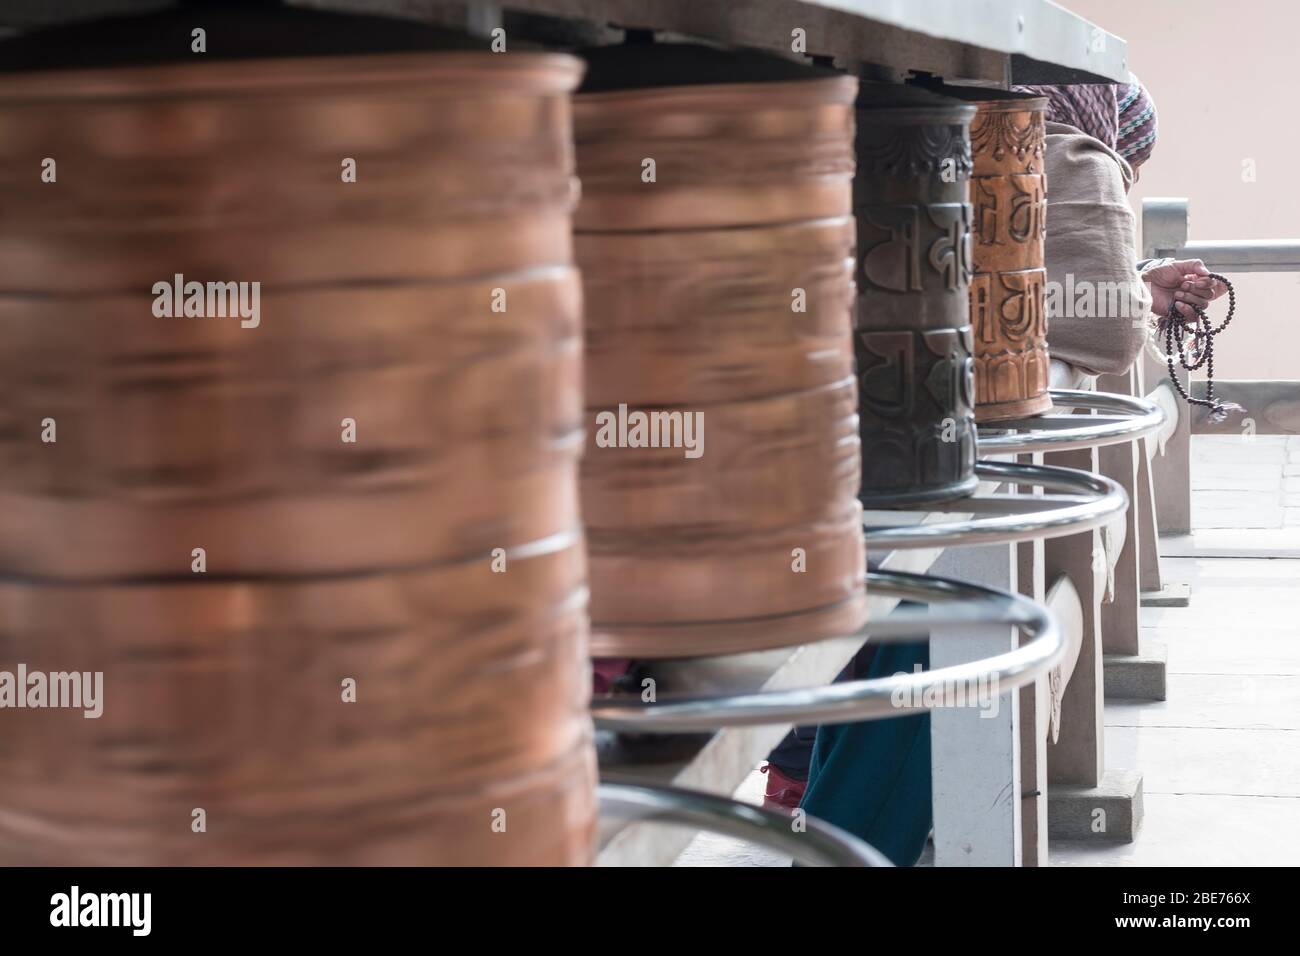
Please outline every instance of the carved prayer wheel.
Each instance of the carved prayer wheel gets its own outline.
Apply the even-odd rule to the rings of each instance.
[[[971,282],[971,315],[975,333],[976,419],[981,422],[991,422],[1039,414],[1053,407],[1048,390],[1049,366],[1045,293],[1044,245],[1047,182],[1044,163],[1046,99],[1001,91],[965,91],[979,109],[970,127],[974,168],[970,197],[975,210],[974,275]]]
[[[566,55],[422,52],[0,74],[0,328],[0,572],[0,671],[103,672],[103,711],[4,710],[0,746],[0,862],[31,864],[583,864],[594,853],[595,769],[589,724],[585,556],[577,505],[577,465],[582,446],[580,290],[569,241],[574,190],[570,98],[582,65]],[[44,157],[57,158],[57,180],[41,181]],[[309,26],[338,18],[303,12]],[[202,808],[207,835],[191,828]]]
[[[691,46],[647,45],[592,52],[585,91],[574,100],[578,167],[584,189],[574,233],[585,298],[588,443],[582,466],[582,505],[591,556],[593,655],[617,657],[697,656],[785,645],[856,630],[865,619],[857,430],[850,329],[854,232],[851,211],[853,79],[764,56],[724,53]]]
[[[855,337],[863,468],[861,498],[869,508],[947,501],[970,493],[976,488],[971,345],[969,306],[971,208],[967,200],[971,161],[968,125],[975,109],[954,100],[911,87],[864,83],[858,98],[854,202],[858,241],[858,290]]]

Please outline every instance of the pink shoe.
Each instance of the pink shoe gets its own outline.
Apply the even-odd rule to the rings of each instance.
[[[807,780],[800,781],[788,776],[772,763],[766,763],[759,770],[768,775],[766,790],[762,808],[772,811],[791,813],[799,806],[807,787]]]
[[[607,694],[612,691],[614,683],[628,672],[633,662],[629,659],[593,659],[593,693],[599,695]]]

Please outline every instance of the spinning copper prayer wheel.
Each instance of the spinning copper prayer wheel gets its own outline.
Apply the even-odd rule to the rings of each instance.
[[[0,673],[103,674],[99,689],[69,709],[7,708],[0,712],[0,861],[8,865],[584,865],[592,854],[595,772],[586,707],[589,692],[582,537],[572,533],[507,554],[505,574],[480,561],[363,576],[311,580],[94,585],[0,584]]]
[[[0,359],[0,564],[9,573],[82,580],[189,574],[192,548],[204,547],[211,571],[229,575],[342,573],[436,560],[456,561],[570,530],[579,522],[573,469],[581,448],[580,291],[574,270],[557,262],[533,272],[440,282],[298,288],[267,286],[260,303],[266,317],[258,328],[241,329],[236,319],[152,317],[149,295],[104,293],[82,300],[0,294],[0,323],[9,337]],[[507,311],[492,312],[493,289],[505,290]],[[44,420],[53,422],[55,442],[42,442]]]
[[[366,56],[193,63],[0,75],[0,328],[0,573],[0,671],[103,672],[103,715],[51,709],[5,710],[0,753],[0,862],[35,864],[572,864],[589,862],[595,846],[595,770],[589,723],[585,554],[577,505],[582,438],[580,289],[572,261],[573,161],[570,98],[582,65],[566,55],[424,52]],[[41,180],[45,157],[57,160],[57,179]]]
[[[861,429],[862,477],[861,498],[866,507],[884,507],[950,500],[969,494],[976,488],[971,347],[969,307],[971,209],[967,200],[971,161],[968,125],[975,109],[954,100],[911,87],[864,83],[858,96],[854,210],[857,218],[858,274],[855,343]]]
[[[853,79],[759,55],[723,53],[692,46],[652,45],[592,53],[586,88],[575,99],[575,136],[583,196],[575,221],[576,252],[583,279],[586,317],[587,448],[582,463],[582,506],[590,553],[594,656],[641,658],[709,655],[785,645],[856,630],[865,619],[864,559],[858,491],[859,459],[850,329],[854,232],[851,213]]]
[[[570,473],[581,442],[579,289],[571,260],[572,152],[568,94],[580,65],[562,56],[459,53],[304,59],[0,76],[0,188],[7,200],[0,232],[0,312],[9,344],[0,354],[0,572],[83,580],[188,574],[191,548],[202,545],[221,574],[339,573],[465,558],[573,528],[578,514]],[[258,316],[236,314],[233,285],[250,307],[256,282]],[[356,183],[343,180],[339,158],[360,155]],[[41,182],[42,157],[58,157],[57,183]],[[55,422],[57,443],[40,440],[45,419]]]
[[[985,423],[1039,414],[1050,409],[1045,293],[1044,244],[1047,183],[1044,164],[1046,99],[1002,91],[969,90],[964,93],[979,108],[970,128],[974,168],[970,195],[975,211],[974,275],[971,281],[971,315],[975,333],[976,419]]]

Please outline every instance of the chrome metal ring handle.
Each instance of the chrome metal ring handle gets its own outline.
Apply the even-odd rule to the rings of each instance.
[[[933,523],[863,528],[868,551],[883,551],[913,548],[933,548],[1011,543],[1071,535],[1099,527],[1125,512],[1129,500],[1122,486],[1105,476],[1054,466],[978,461],[975,470],[981,480],[1038,487],[1066,493],[1058,496],[1011,493],[961,499],[944,506],[954,511],[979,514],[964,520]]]
[[[991,601],[1004,610],[999,622],[1020,627],[1032,638],[1013,651],[975,661],[922,672],[832,684],[818,687],[711,696],[662,697],[650,704],[637,697],[594,699],[590,710],[598,728],[619,731],[671,733],[712,731],[722,727],[782,723],[833,724],[894,717],[926,711],[936,694],[953,686],[995,688],[997,696],[1037,680],[1060,661],[1067,645],[1048,610],[1024,596],[950,579],[877,570],[867,575],[868,594],[922,601]]]
[[[601,819],[623,822],[656,822],[682,824],[733,837],[791,856],[798,863],[810,866],[891,867],[891,862],[871,846],[839,828],[808,815],[800,832],[793,829],[790,817],[723,797],[674,787],[624,783],[615,784],[601,783],[598,789]]]
[[[988,424],[980,427],[977,447],[980,454],[1010,454],[1063,451],[1116,444],[1145,437],[1158,431],[1165,422],[1165,414],[1158,405],[1144,398],[1111,393],[1078,390],[1052,389],[1049,393],[1055,406],[1087,410],[1100,413],[1094,416],[1062,415],[1049,414]]]

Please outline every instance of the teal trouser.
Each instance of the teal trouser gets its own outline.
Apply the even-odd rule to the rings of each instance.
[[[829,822],[867,841],[897,865],[914,865],[923,850],[932,825],[930,719],[926,714],[853,724],[818,727],[814,745],[807,789],[800,806],[811,816]],[[901,671],[911,673],[917,663],[928,669],[928,645],[923,643],[880,645],[867,672],[855,675],[860,679],[886,676]]]

